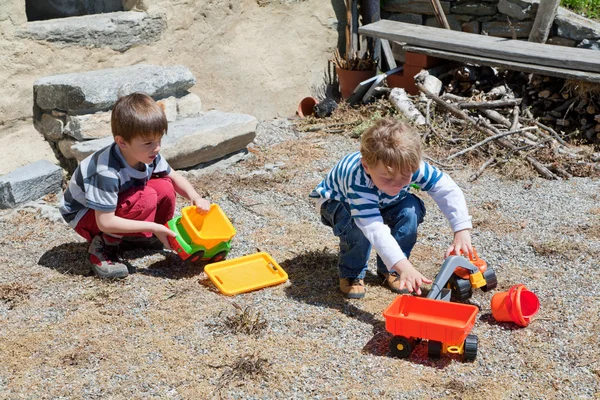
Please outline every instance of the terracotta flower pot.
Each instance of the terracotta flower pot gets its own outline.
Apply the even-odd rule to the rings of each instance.
[[[306,97],[301,100],[301,101],[298,106],[297,113],[299,117],[304,117],[314,115],[314,109],[315,105],[319,102],[313,97]]]
[[[374,70],[361,71],[340,69],[339,67],[336,67],[336,71],[340,87],[340,91],[343,99],[349,98],[352,93],[359,83],[372,77],[375,76],[376,71]]]

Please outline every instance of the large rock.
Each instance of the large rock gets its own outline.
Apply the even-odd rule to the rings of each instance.
[[[498,11],[503,14],[515,19],[522,20],[532,17],[532,8],[531,4],[527,4],[524,6],[515,3],[508,0],[500,0],[498,4]]]
[[[32,200],[36,200],[50,193],[57,193],[61,191],[62,187],[63,172],[61,168],[46,160],[41,160],[20,168],[0,177],[0,209],[11,208]]]
[[[431,0],[387,0],[384,4],[383,9],[386,11],[396,13],[406,13],[419,14],[434,15],[434,10],[431,4]],[[440,1],[443,10],[446,14],[450,12],[450,1]]]
[[[451,13],[457,14],[461,14],[477,16],[491,16],[496,14],[497,10],[497,4],[487,4],[479,2],[469,2],[467,3],[459,3],[451,8]]]
[[[17,37],[52,42],[64,46],[108,47],[116,51],[123,52],[136,45],[147,44],[157,41],[166,27],[166,23],[163,15],[150,15],[144,12],[138,12],[130,11],[101,14],[31,22],[27,24],[26,28],[16,33]]]
[[[557,27],[558,36],[578,41],[585,39],[600,39],[600,23],[594,21],[583,17],[561,7],[559,7],[554,23]]]
[[[531,31],[533,25],[533,21],[522,21],[518,22],[513,22],[510,26],[504,22],[484,22],[481,29],[486,32],[490,36],[510,38],[513,38],[513,34],[517,38],[528,38]]]
[[[256,118],[247,114],[227,113],[214,110],[206,113],[199,117],[179,120],[169,124],[168,134],[163,137],[161,153],[173,168],[179,169],[192,167],[201,163],[212,161],[245,148],[254,139],[258,122]],[[96,151],[112,143],[113,137],[76,143],[70,149],[72,155],[79,161]]]
[[[144,92],[153,97],[160,98],[171,96],[179,92],[183,92],[192,87],[196,80],[188,68],[184,66],[157,66],[142,64],[132,66],[58,75],[40,78],[34,82],[34,100],[37,106],[44,110],[58,109],[73,114],[89,114],[108,110],[120,96],[129,94],[138,91]]]

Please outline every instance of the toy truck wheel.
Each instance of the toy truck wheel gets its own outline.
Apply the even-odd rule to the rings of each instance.
[[[474,361],[477,355],[478,343],[478,337],[475,335],[470,334],[466,338],[464,344],[464,352],[463,356],[465,361]]]
[[[391,354],[396,357],[403,358],[407,358],[411,353],[414,347],[414,340],[401,336],[394,336],[391,340],[389,346]]]
[[[483,292],[487,292],[496,288],[497,286],[497,278],[494,270],[488,265],[487,269],[486,270],[483,274],[483,278],[485,279],[486,283],[487,284],[482,287]]]
[[[192,264],[194,264],[202,261],[202,259],[205,253],[203,250],[201,250],[193,254],[188,258],[188,262]]]
[[[455,274],[448,280],[448,285],[451,290],[452,294],[452,298],[459,301],[464,301],[470,299],[472,295],[472,290],[470,280],[461,278]]]
[[[210,262],[216,262],[221,261],[225,259],[228,253],[227,251],[222,251],[214,255],[210,260]]]
[[[430,340],[429,342],[428,340],[428,354],[429,358],[438,358],[441,356],[442,352],[442,342]]]

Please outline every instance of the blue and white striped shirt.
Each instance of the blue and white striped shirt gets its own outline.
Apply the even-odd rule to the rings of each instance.
[[[369,240],[386,265],[390,269],[397,262],[406,257],[391,235],[389,228],[383,222],[380,210],[393,205],[404,199],[409,193],[410,185],[406,186],[395,196],[387,195],[376,187],[362,165],[360,152],[356,151],[342,158],[331,170],[323,181],[310,193],[310,197],[318,198],[317,205],[319,209],[323,202],[330,199],[348,203],[355,222]],[[419,186],[421,190],[428,193],[436,202],[449,221],[454,232],[472,227],[465,200],[462,191],[449,176],[427,162],[421,161],[419,168],[412,176],[411,183]]]

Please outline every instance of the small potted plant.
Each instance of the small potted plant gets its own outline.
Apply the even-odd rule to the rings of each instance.
[[[336,49],[332,61],[336,68],[336,73],[338,76],[340,91],[343,99],[348,99],[359,83],[374,76],[376,72],[376,62],[367,50],[361,57],[358,52],[347,52],[346,57],[342,57],[338,49]]]

